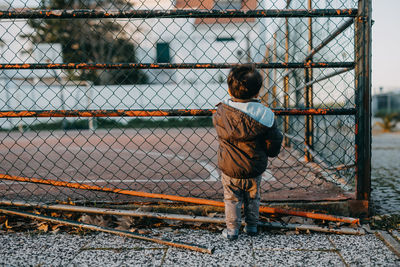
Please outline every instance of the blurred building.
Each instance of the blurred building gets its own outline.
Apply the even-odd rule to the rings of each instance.
[[[377,93],[372,96],[372,115],[374,116],[379,113],[388,113],[399,112],[400,114],[400,88],[387,92],[383,92],[383,88]]]
[[[131,22],[131,28],[140,30],[133,33],[133,39],[136,44],[138,62],[147,63],[232,63],[261,62],[264,49],[260,49],[263,43],[265,48],[265,38],[262,38],[263,25],[260,19],[250,18],[218,18],[164,18],[158,19],[135,20]],[[163,70],[153,69],[146,71],[150,83],[204,83],[220,83],[225,81],[228,70]],[[151,7],[147,1],[143,2],[142,8],[151,9],[159,9],[161,3],[163,8],[172,9],[206,9],[211,10],[240,9],[245,10],[261,8],[258,0],[178,0],[177,1],[166,0],[154,2],[155,6]]]

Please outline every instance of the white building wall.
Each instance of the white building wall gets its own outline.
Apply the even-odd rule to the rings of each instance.
[[[0,110],[25,110],[68,109],[134,109],[213,108],[222,99],[227,97],[226,77],[229,70],[181,69],[177,70],[145,70],[154,83],[149,85],[81,86],[58,85],[44,86],[36,83],[30,84],[23,81],[16,81],[9,78],[0,80],[6,90],[0,90]],[[124,27],[124,34],[130,36],[137,48],[136,54],[138,63],[156,63],[156,42],[168,42],[170,46],[171,63],[234,63],[257,62],[262,54],[259,48],[266,44],[261,42],[260,32],[262,27],[259,20],[255,23],[205,24],[195,24],[195,19],[177,18],[165,18],[161,19],[132,20],[122,19],[117,21]],[[18,63],[47,63],[40,59],[32,57],[34,46],[26,39],[21,37],[22,33],[29,35],[32,31],[24,20],[8,21],[3,20],[0,26],[0,35],[5,44],[2,55],[3,62]],[[173,1],[168,0],[162,1],[154,0],[134,4],[141,9],[166,9],[173,8]],[[37,73],[33,74],[32,70],[16,71],[22,78],[34,77],[53,76],[53,72],[41,70]],[[234,41],[217,41],[217,37],[233,37]],[[15,125],[21,119],[10,119],[11,125]],[[5,123],[0,123],[0,127],[6,127]],[[23,119],[22,121],[32,121],[32,119]],[[22,54],[23,50],[30,51]]]

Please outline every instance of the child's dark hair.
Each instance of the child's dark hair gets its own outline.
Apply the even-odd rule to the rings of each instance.
[[[255,69],[254,65],[248,64],[240,65],[236,67],[232,68],[228,76],[227,82],[231,95],[236,98],[241,99],[249,99],[257,95],[261,89],[262,83],[262,77],[260,73]]]

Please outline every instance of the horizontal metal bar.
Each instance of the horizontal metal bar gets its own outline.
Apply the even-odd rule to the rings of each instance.
[[[73,63],[51,64],[45,64],[39,63],[35,64],[19,63],[14,64],[0,64],[0,69],[229,69],[242,64],[236,63],[173,63],[175,64],[167,63],[146,63],[148,64],[140,63]],[[341,68],[339,67],[347,68],[352,67],[356,64],[353,62],[301,62],[287,63],[281,62],[283,63],[254,63],[253,65],[257,68],[300,68]]]
[[[0,111],[0,118],[3,117],[155,117],[178,116],[210,116],[216,111],[212,109],[171,109],[169,110],[50,110],[28,111],[30,110],[22,111]]]
[[[189,10],[185,9],[177,10],[138,10],[120,11],[116,10],[106,11],[83,9],[81,10],[17,10],[4,10],[0,11],[0,19],[69,19],[88,18],[92,19],[113,18],[141,18],[145,19],[150,18],[236,18],[240,17],[247,18],[256,18],[267,17],[271,18],[294,17],[353,17],[357,16],[358,9],[314,9],[310,10],[306,9],[295,10],[289,9],[252,10],[207,10],[203,9]]]
[[[293,108],[289,109],[272,109],[272,110],[275,114],[276,115],[355,115],[356,113],[356,109],[354,108],[343,108],[339,109],[335,108]]]
[[[354,19],[352,18],[345,22],[337,29],[325,39],[307,55],[304,61],[308,61],[310,59],[323,48],[327,45],[340,34],[343,32],[354,23]]]
[[[177,214],[154,212],[150,212],[135,210],[116,209],[82,206],[59,204],[49,204],[38,202],[28,202],[16,200],[8,200],[0,199],[0,205],[5,205],[19,207],[31,207],[47,209],[59,211],[77,212],[107,215],[125,216],[140,217],[146,217],[159,219],[164,220],[172,220],[194,222],[214,223],[221,224],[226,223],[224,218],[209,217],[193,215]]]
[[[347,68],[334,72],[331,73],[318,79],[315,79],[309,82],[304,85],[298,86],[299,87],[295,88],[295,91],[300,90],[305,87],[310,86],[314,84],[330,78],[334,77],[334,76],[342,74],[347,72],[355,68]]]
[[[27,117],[168,117],[183,116],[181,117],[190,116],[210,116],[217,110],[213,109],[170,109],[168,110],[32,110],[10,111],[0,111],[0,118]],[[271,109],[277,115],[355,115],[357,111],[353,108],[336,109],[330,108],[309,108],[299,109],[294,108],[290,109]]]

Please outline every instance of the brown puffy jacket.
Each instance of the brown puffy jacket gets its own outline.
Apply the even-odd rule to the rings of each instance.
[[[273,114],[271,110],[265,107],[266,114],[272,118],[269,118],[270,127],[263,124],[242,111],[225,103],[218,103],[216,112],[213,116],[213,123],[216,129],[219,141],[218,160],[218,166],[223,173],[234,178],[253,178],[262,174],[266,170],[268,157],[275,157],[279,154],[283,137],[282,133],[277,129],[276,122]],[[262,105],[261,109],[265,109]]]

